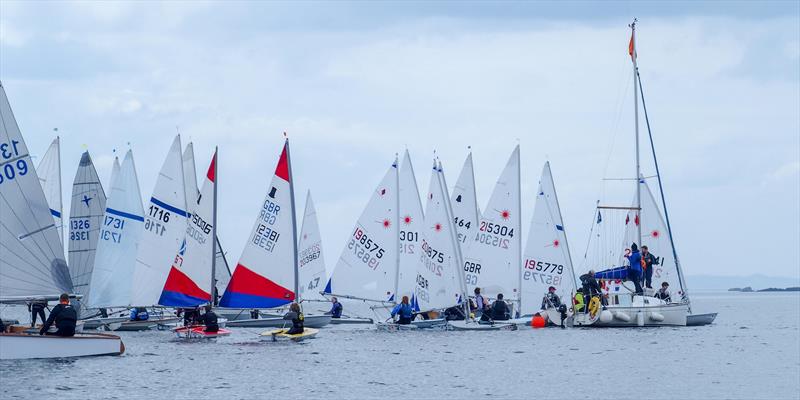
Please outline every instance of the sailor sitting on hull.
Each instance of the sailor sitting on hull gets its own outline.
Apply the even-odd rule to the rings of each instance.
[[[63,293],[60,297],[58,305],[53,308],[48,319],[45,322],[39,333],[41,335],[51,335],[67,337],[74,336],[77,322],[77,311],[70,304],[69,294]],[[54,333],[49,333],[48,330],[54,322],[58,330]]]
[[[505,301],[502,293],[497,295],[497,298],[491,307],[491,316],[492,320],[509,320],[511,315],[510,309],[508,305]]]
[[[302,312],[298,303],[294,302],[290,306],[290,311],[284,315],[283,320],[292,320],[292,327],[285,334],[291,335],[303,333],[304,331],[304,316]]]
[[[130,318],[131,321],[145,321],[149,319],[149,314],[146,308],[142,307],[136,307],[131,309]]]
[[[392,319],[396,316],[398,317],[397,324],[405,325],[410,324],[414,317],[413,308],[410,306],[408,296],[403,296],[400,304],[398,304],[392,309],[391,314]]]
[[[211,305],[206,305],[204,314],[197,318],[197,321],[205,326],[204,332],[218,332],[219,330],[218,319],[217,315],[213,311]]]

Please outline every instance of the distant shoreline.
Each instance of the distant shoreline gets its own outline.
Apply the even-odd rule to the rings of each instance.
[[[743,292],[747,293],[752,292],[800,292],[800,287],[796,287],[776,288],[772,287],[763,289],[755,290],[752,287],[748,286],[741,288],[731,288],[727,290],[730,292]]]

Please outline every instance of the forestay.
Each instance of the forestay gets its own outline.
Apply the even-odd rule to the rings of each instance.
[[[132,305],[131,296],[133,274],[136,262],[137,246],[143,233],[144,215],[138,179],[132,153],[130,149],[126,154],[121,166],[116,174],[112,172],[113,177],[100,232],[90,283],[91,289],[84,303],[90,308],[115,307]]]
[[[306,300],[326,300],[320,293],[323,289],[327,278],[323,255],[320,231],[315,209],[310,190],[307,196],[299,241],[298,250],[299,266],[298,264],[299,284],[299,298]]]
[[[446,189],[440,176],[441,172],[435,162],[432,171],[425,211],[425,221],[416,271],[417,271],[415,291],[415,308],[423,311],[443,309],[459,304],[460,296],[460,282],[456,278],[460,264],[458,260],[455,227],[447,209],[449,200]]]
[[[465,252],[470,244],[474,241],[475,234],[478,228],[479,214],[477,203],[473,164],[471,151],[467,157],[452,192],[451,204],[454,216],[454,221],[458,234],[458,238],[462,251]]]
[[[297,244],[295,234],[294,207],[288,139],[285,143],[265,198],[262,204],[248,240],[230,281],[220,302],[220,306],[236,308],[272,308],[284,305],[295,300],[296,258]]]
[[[58,231],[24,140],[14,117],[3,86],[0,82],[0,211],[0,273],[0,300],[4,300],[42,296],[56,296],[63,292],[72,292],[73,288]]]
[[[194,194],[187,206],[189,213],[189,223],[186,228],[186,237],[171,267],[159,299],[158,304],[166,306],[181,307],[192,307],[211,302],[212,268],[212,257],[216,256],[213,239],[213,216],[216,208],[214,192],[216,173],[216,154],[212,157],[199,197],[196,191],[196,185],[192,185],[192,181],[196,181],[194,163],[193,152],[190,144],[184,154],[184,167],[185,177],[194,192],[189,191],[187,195]],[[187,161],[186,152],[193,154]]]
[[[532,314],[541,309],[542,301],[550,286],[555,287],[557,295],[568,304],[575,290],[575,281],[572,262],[568,245],[563,221],[554,185],[549,162],[545,162],[539,184],[534,211],[523,256],[523,264],[521,314]]]
[[[493,298],[502,292],[507,300],[517,300],[521,262],[520,200],[519,145],[514,150],[496,184],[486,208],[482,214],[475,234],[464,256],[464,272],[470,294],[475,287],[480,287],[484,296]]]
[[[402,165],[399,171],[399,202],[400,206],[399,251],[398,295],[396,301],[405,296],[411,297],[414,293],[416,285],[417,266],[420,261],[421,232],[424,228],[424,217],[418,187],[409,153],[406,149]]]
[[[381,302],[392,301],[397,280],[399,223],[398,162],[395,160],[371,196],[364,210],[358,219],[350,234],[334,269],[329,283],[326,289],[327,293]]]
[[[158,177],[151,197],[145,209],[144,231],[139,244],[133,278],[132,305],[139,306],[156,305],[176,254],[180,250],[184,243],[188,219],[187,218],[180,136],[176,135]]]
[[[50,145],[44,155],[41,159],[36,169],[47,202],[59,233],[59,237],[63,244],[64,239],[63,230],[62,214],[63,210],[62,195],[61,169],[60,160],[60,138],[56,137]]]
[[[69,248],[68,253],[69,267],[76,294],[86,297],[90,289],[90,280],[94,265],[99,236],[106,207],[106,196],[89,153],[85,151],[81,157],[73,184],[70,212],[69,229]]]

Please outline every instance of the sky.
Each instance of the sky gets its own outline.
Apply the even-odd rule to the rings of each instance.
[[[397,153],[410,150],[421,190],[428,188],[428,168],[435,153],[443,162],[448,183],[454,183],[470,147],[473,153],[479,206],[484,207],[514,145],[521,145],[523,226],[526,237],[543,162],[550,160],[575,265],[581,265],[597,203],[628,205],[634,189],[629,183],[605,179],[633,177],[633,74],[627,50],[630,22],[637,16],[638,60],[677,249],[686,274],[800,276],[800,7],[798,2],[291,2],[0,2],[0,76],[32,155],[41,157],[56,134],[61,136],[64,200],[69,202],[72,179],[82,152],[89,149],[104,183],[108,181],[114,155],[133,149],[144,199],[149,197],[171,141],[178,130],[184,143],[194,142],[198,172],[206,169],[215,145],[219,147],[219,235],[231,264],[237,261],[265,195],[286,131],[291,143],[299,215],[308,189],[313,191],[328,270],[332,268],[359,213]],[[645,151],[642,159],[644,176],[654,175],[652,157]]]

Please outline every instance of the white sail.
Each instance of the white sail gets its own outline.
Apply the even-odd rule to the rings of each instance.
[[[116,180],[121,168],[120,164],[119,159],[116,155],[113,162],[112,169],[109,182],[107,187],[110,188],[113,184]],[[110,189],[109,190],[109,196],[110,194]]]
[[[673,245],[659,207],[647,183],[642,178],[641,183],[641,219],[634,211],[630,211],[622,222],[625,224],[625,237],[622,248],[622,253],[619,258],[620,265],[629,265],[624,255],[629,254],[631,244],[637,241],[637,225],[641,222],[642,243],[636,243],[639,247],[646,245],[650,253],[657,257],[659,264],[653,266],[652,285],[654,289],[660,288],[662,282],[668,282],[673,301],[677,302],[684,297],[684,287],[678,270],[679,266],[675,259]]]
[[[60,138],[56,137],[51,144],[36,168],[46,200],[59,232],[59,237],[62,242],[64,241],[62,214],[63,210],[60,153]]]
[[[69,242],[68,253],[69,267],[76,295],[77,293],[86,296],[90,289],[89,285],[93,267],[101,228],[106,207],[106,196],[89,153],[87,151],[82,154],[73,184],[70,212],[69,227]]]
[[[478,224],[479,218],[479,213],[477,203],[473,164],[472,159],[472,152],[467,157],[452,192],[451,197],[452,208],[454,216],[454,223],[458,232],[458,238],[462,251],[466,251],[468,247],[474,239]]]
[[[481,287],[483,296],[494,297],[501,293],[509,300],[516,300],[520,297],[518,291],[521,262],[520,256],[521,244],[520,179],[519,170],[520,164],[519,145],[514,150],[497,182],[486,208],[482,214],[475,233],[464,257],[464,272],[470,294],[475,287]]]
[[[343,296],[355,297],[380,302],[392,301],[397,282],[399,223],[398,194],[398,164],[396,159],[371,196],[365,208],[352,230],[334,269],[326,292]]]
[[[187,206],[191,213],[191,205],[195,203],[199,194],[199,191],[197,183],[197,177],[194,152],[193,149],[193,143],[191,142],[187,144],[182,156],[184,176],[184,185],[185,189]]]
[[[216,153],[211,161],[203,185],[201,193],[197,196],[196,187],[192,200],[188,202],[187,207],[190,217],[190,221],[186,228],[185,241],[176,255],[157,304],[168,306],[181,307],[197,306],[211,302],[212,290],[212,260],[216,256],[213,237],[213,218],[216,206],[215,201]],[[184,172],[189,169],[184,175],[187,180],[195,180],[194,161],[190,144],[186,151],[192,154],[188,162],[185,151],[184,156]],[[192,186],[190,182],[187,186]]]
[[[220,306],[236,308],[272,308],[282,306],[295,300],[297,280],[297,246],[295,224],[295,215],[288,139],[285,143],[265,198],[260,208],[247,243],[220,302]]]
[[[187,224],[187,217],[180,135],[176,135],[158,176],[154,190],[145,209],[144,231],[139,244],[133,278],[132,305],[139,306],[149,306],[157,304],[159,297],[176,254],[184,243]]]
[[[226,254],[222,248],[218,236],[216,239],[216,249],[215,253],[216,259],[215,277],[216,285],[215,302],[217,302],[228,285],[231,277],[231,271],[227,259]]]
[[[113,179],[107,200],[90,281],[91,290],[84,302],[88,308],[115,307],[131,305],[132,278],[136,262],[138,244],[143,232],[144,214],[137,173],[132,153],[129,149],[117,174],[112,173]]]
[[[417,183],[409,153],[406,149],[403,161],[399,171],[400,218],[399,235],[399,257],[398,300],[404,296],[413,296],[416,286],[417,266],[420,261],[420,253],[421,239],[420,234],[424,228],[424,216]]]
[[[320,293],[324,288],[327,279],[323,254],[321,238],[316,212],[310,190],[307,195],[304,215],[299,239],[298,250],[299,263],[298,265],[300,298],[306,300],[324,300],[325,298]]]
[[[425,221],[416,271],[417,271],[414,298],[416,308],[423,311],[448,308],[459,303],[461,292],[456,276],[460,276],[457,248],[455,226],[450,217],[448,207],[449,197],[440,176],[441,172],[435,162],[432,171],[425,211]]]
[[[545,162],[539,184],[534,211],[523,256],[523,265],[521,314],[525,315],[534,313],[540,310],[542,305],[542,300],[551,286],[556,288],[556,293],[567,305],[575,290],[575,281],[572,262],[549,162]]]
[[[72,292],[73,288],[64,255],[62,243],[43,191],[24,140],[14,117],[4,89],[0,82],[0,238],[0,300],[41,296],[56,296],[63,292]]]

